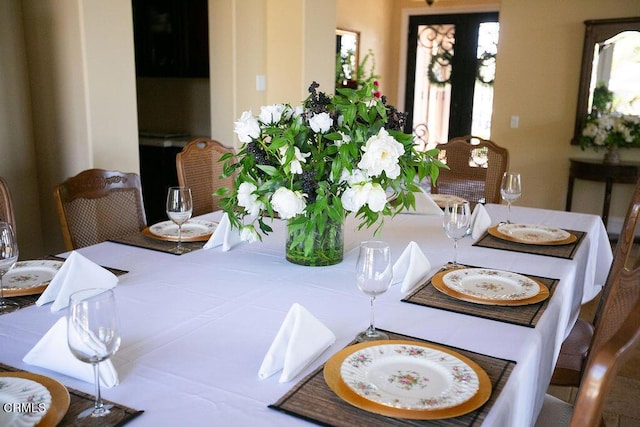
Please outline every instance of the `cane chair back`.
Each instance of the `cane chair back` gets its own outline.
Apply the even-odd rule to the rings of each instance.
[[[139,175],[135,173],[127,173],[97,169],[89,169],[69,178],[55,187],[54,194],[62,233],[67,251],[99,243],[111,239],[137,233],[147,226]]]
[[[441,151],[439,157],[450,169],[441,169],[437,180],[431,191],[435,194],[448,194],[462,197],[473,204],[480,203],[500,203],[500,187],[503,174],[508,169],[509,155],[508,150],[491,141],[469,135],[456,138],[437,146]]]
[[[605,426],[602,414],[610,390],[617,373],[623,364],[629,360],[633,349],[637,348],[640,341],[640,298],[638,292],[630,292],[630,297],[626,304],[628,312],[613,332],[603,328],[596,328],[596,334],[595,338],[599,344],[590,354],[583,378],[578,390],[574,406],[550,395],[546,395],[541,412],[536,422],[536,427],[560,426],[579,427],[592,427]],[[632,268],[622,268],[614,277],[611,285],[624,289],[637,288],[640,281],[640,264],[636,263]]]
[[[0,177],[0,221],[10,223],[12,226],[15,234],[16,228],[14,212],[12,200],[8,184],[4,178]]]
[[[628,314],[636,299],[640,298],[640,278],[636,275],[636,283],[625,279],[629,271],[636,271],[640,265],[640,258],[633,259],[633,248],[635,236],[640,228],[640,181],[638,181],[622,227],[621,232],[614,253],[613,260],[592,324],[582,318],[578,320],[563,343],[552,379],[551,384],[561,386],[578,386],[589,354],[593,353],[616,332]]]
[[[176,166],[179,185],[191,188],[193,203],[193,215],[196,216],[212,212],[220,209],[220,198],[212,194],[222,187],[233,188],[233,177],[222,178],[224,163],[219,161],[220,157],[227,153],[233,153],[232,149],[224,146],[217,141],[206,138],[198,138],[189,142],[176,157]]]

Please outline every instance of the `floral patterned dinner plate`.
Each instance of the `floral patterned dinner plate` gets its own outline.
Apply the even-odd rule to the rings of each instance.
[[[558,245],[572,243],[576,241],[576,236],[564,230],[558,228],[535,224],[499,224],[501,225],[489,228],[488,232],[496,237],[520,243],[538,245]]]
[[[39,294],[43,292],[58,271],[63,266],[63,261],[47,260],[30,260],[28,261],[20,261],[15,264],[14,267],[7,272],[2,279],[3,289],[3,294],[8,297]]]
[[[436,349],[407,344],[381,344],[356,351],[343,361],[340,372],[343,380],[353,391],[364,398],[383,405],[410,410],[437,410],[457,406],[472,398],[479,391],[479,377],[472,368],[460,359],[451,354]]]
[[[45,416],[51,405],[52,401],[52,396],[48,389],[40,383],[29,379],[12,377],[6,377],[0,376],[0,415],[0,425],[4,426],[19,427],[28,427],[36,425]]]
[[[431,197],[436,204],[441,208],[445,208],[448,201],[449,202],[456,202],[460,203],[468,201],[467,200],[461,197],[453,195],[443,194],[430,194]]]
[[[445,273],[442,277],[442,282],[450,289],[462,294],[488,300],[522,300],[531,298],[539,294],[540,290],[540,285],[535,281],[523,275],[505,271],[482,268],[462,268]]]
[[[195,219],[191,219],[182,226],[182,242],[207,241],[211,236],[217,227],[217,223],[209,221]],[[164,221],[146,228],[142,231],[145,235],[158,239],[177,242],[178,238],[178,227],[173,221]]]

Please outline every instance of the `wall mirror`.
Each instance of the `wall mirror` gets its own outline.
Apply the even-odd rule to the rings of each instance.
[[[340,29],[336,29],[336,88],[342,88],[346,87],[357,88],[357,76],[359,60],[359,32]]]
[[[594,93],[597,87],[605,86],[614,96],[607,105],[608,109],[625,114],[640,115],[640,43],[640,17],[623,18],[585,21],[585,34],[578,97],[574,135],[572,144],[577,144],[588,115],[595,112],[598,102],[594,103]]]

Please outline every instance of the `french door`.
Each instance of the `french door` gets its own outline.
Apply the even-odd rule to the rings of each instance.
[[[470,134],[489,139],[493,97],[493,87],[499,30],[498,12],[468,14],[411,16],[409,23],[405,108],[417,143],[426,146],[432,146],[445,142],[454,137]]]

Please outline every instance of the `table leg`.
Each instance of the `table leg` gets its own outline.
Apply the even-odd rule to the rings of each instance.
[[[567,191],[566,202],[565,211],[571,211],[572,202],[572,198],[574,183],[575,178],[571,176],[570,175],[568,182],[568,187]]]
[[[607,179],[605,187],[605,195],[604,199],[603,208],[602,218],[605,228],[607,227],[611,198],[611,196],[613,181],[612,179]]]

